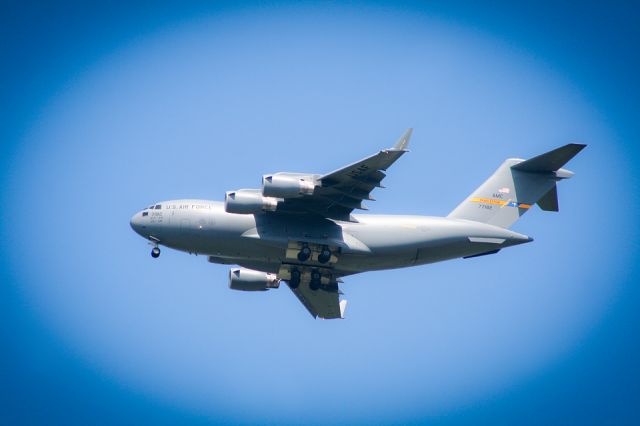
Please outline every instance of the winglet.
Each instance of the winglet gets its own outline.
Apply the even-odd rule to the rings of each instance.
[[[344,314],[346,309],[347,301],[348,300],[342,299],[344,300],[340,300],[339,304],[340,310],[340,318],[343,319],[344,319]]]
[[[399,151],[406,151],[407,145],[408,147],[409,140],[412,134],[413,128],[409,128],[404,134],[396,143],[393,147],[392,150]]]

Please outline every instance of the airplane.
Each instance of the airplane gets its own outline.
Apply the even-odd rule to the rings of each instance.
[[[192,199],[183,199],[158,202],[135,214],[129,222],[133,230],[153,245],[151,256],[156,259],[160,254],[160,245],[192,254],[206,255],[210,263],[237,265],[229,270],[229,288],[243,291],[264,291],[278,288],[284,281],[314,318],[330,319],[344,318],[346,303],[339,288],[343,277],[364,272],[422,265],[457,258],[472,258],[496,253],[505,248],[533,241],[530,237],[508,229],[536,204],[544,211],[559,211],[556,182],[572,177],[574,172],[561,168],[587,145],[571,143],[527,160],[516,158],[506,159],[491,176],[445,217],[393,215],[354,214],[353,210],[367,210],[362,201],[373,200],[371,192],[382,185],[386,170],[406,152],[412,132],[411,128],[391,147],[327,174],[281,172],[263,175],[261,189],[242,189],[226,192],[224,202]]]

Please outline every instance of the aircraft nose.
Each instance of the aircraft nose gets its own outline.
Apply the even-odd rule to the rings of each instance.
[[[142,222],[142,216],[141,212],[137,213],[131,217],[130,221],[130,225],[133,230],[140,235],[143,236],[143,230],[144,226]]]

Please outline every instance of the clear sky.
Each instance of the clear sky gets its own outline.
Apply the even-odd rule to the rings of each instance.
[[[640,393],[638,209],[638,118],[639,26],[637,4],[563,6],[557,3],[469,2],[285,3],[134,2],[125,6],[88,7],[71,2],[8,2],[0,8],[0,138],[0,338],[0,423],[125,424],[302,424],[636,424]],[[536,241],[492,256],[348,277],[342,287],[349,304],[345,321],[314,321],[286,287],[258,295],[228,290],[227,267],[167,249],[157,261],[149,257],[149,246],[129,228],[129,216],[152,202],[178,198],[222,199],[225,190],[259,186],[262,174],[277,171],[327,172],[393,144],[408,126],[415,129],[409,152],[391,168],[370,213],[446,215],[507,157],[528,158],[572,141],[590,145],[568,165],[577,175],[559,186],[560,213],[547,213],[535,208],[513,227]]]

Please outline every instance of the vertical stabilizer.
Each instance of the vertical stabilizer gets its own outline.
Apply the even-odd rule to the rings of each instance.
[[[471,220],[498,226],[508,228],[536,203],[545,211],[559,211],[558,204],[556,182],[572,177],[573,173],[562,168],[565,164],[581,151],[587,145],[577,144],[569,144],[528,160],[514,159],[508,159],[497,169],[495,173],[449,214],[450,218]]]
[[[557,185],[554,185],[537,203],[540,208],[545,211],[551,211],[558,212],[559,208],[557,190]]]

